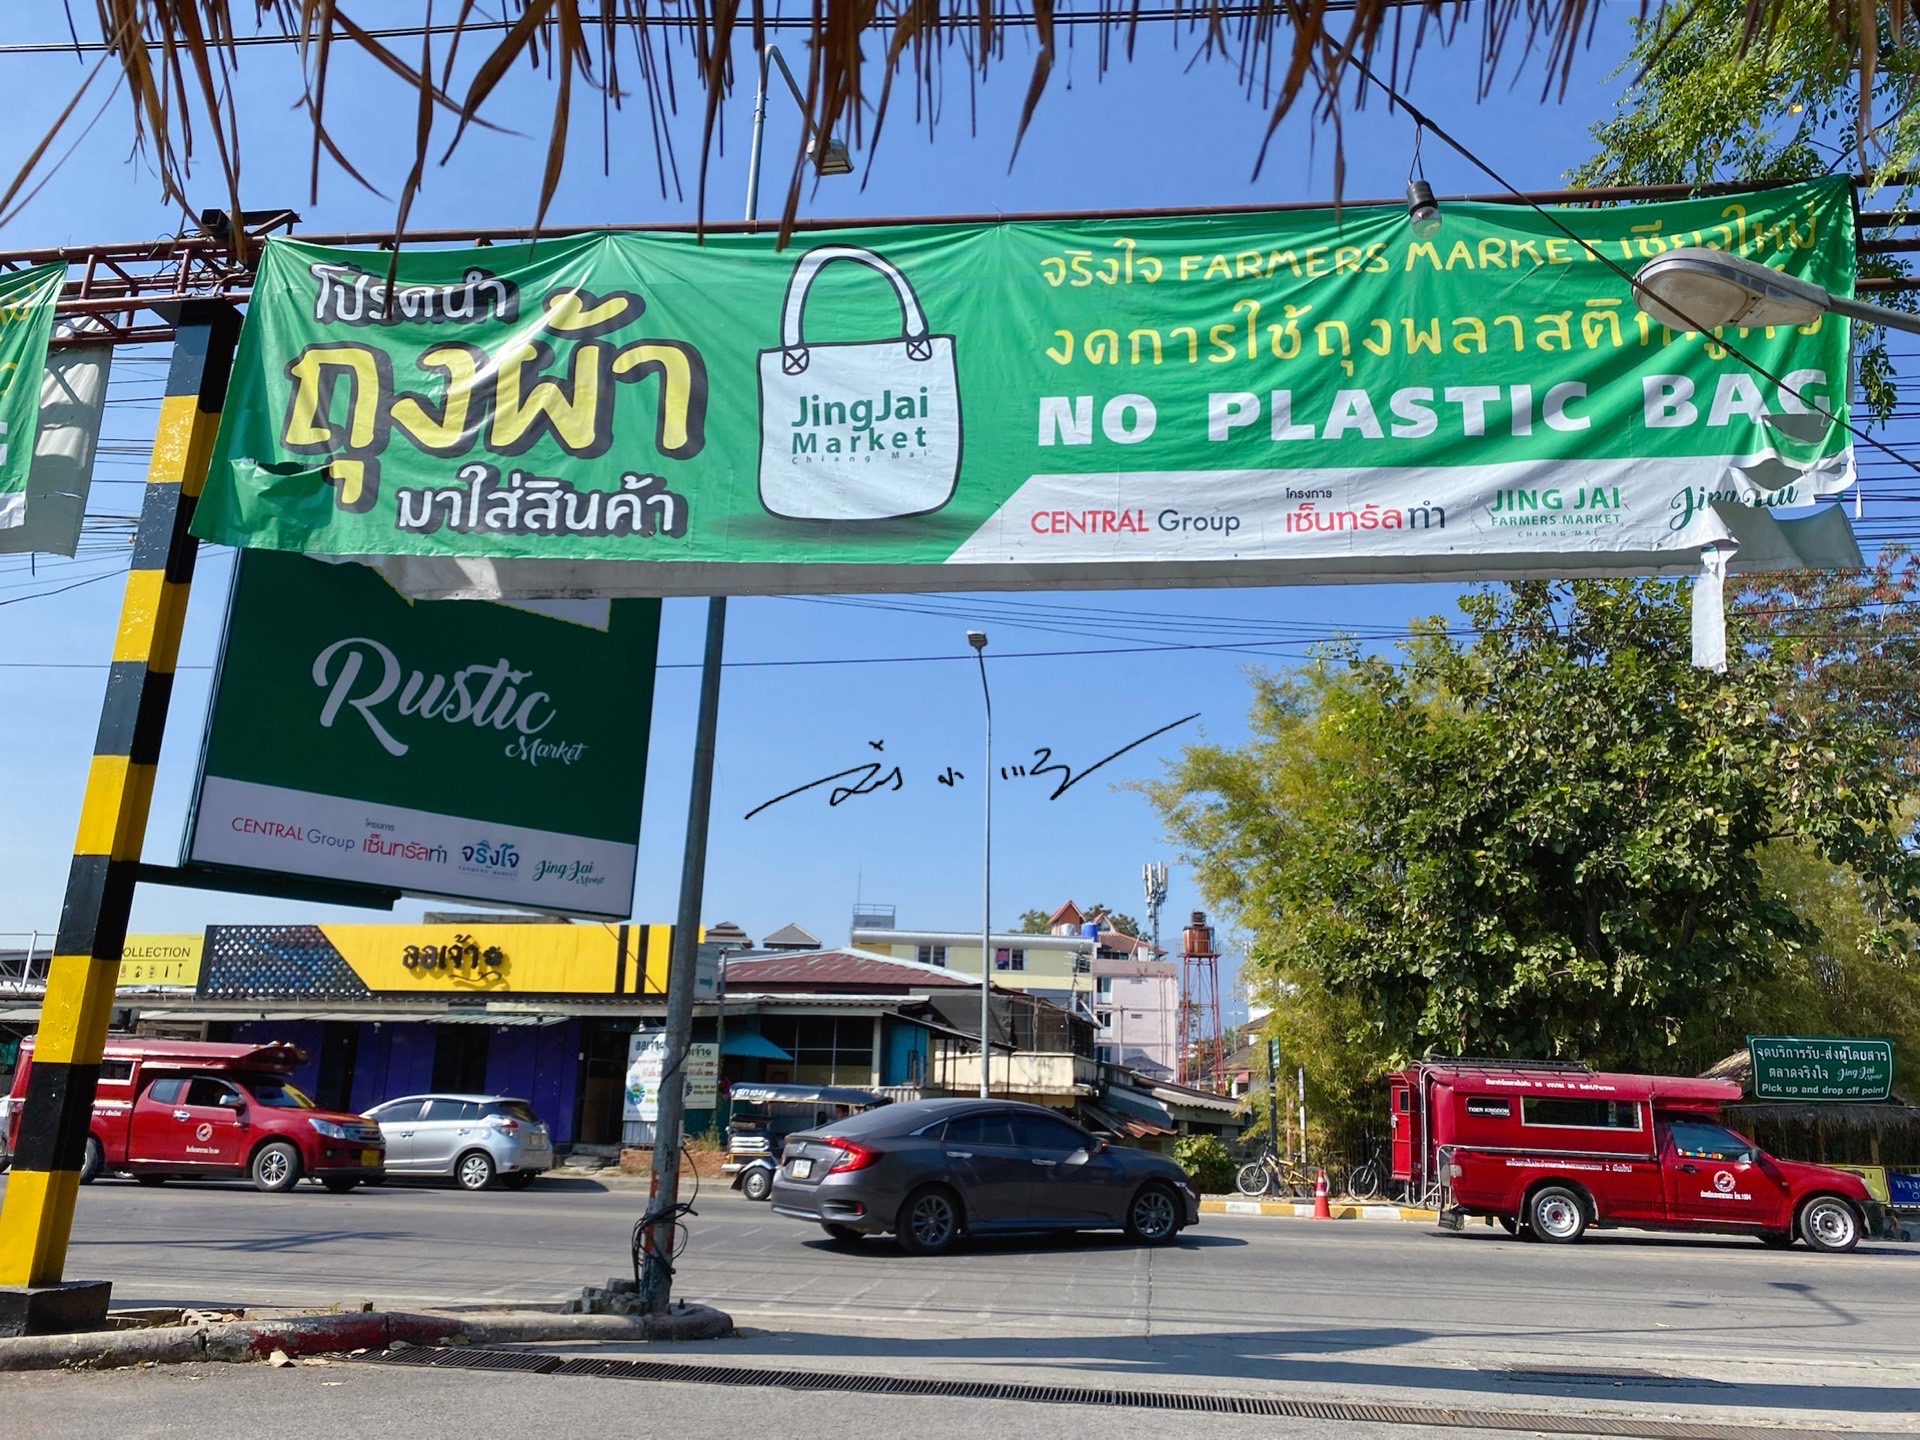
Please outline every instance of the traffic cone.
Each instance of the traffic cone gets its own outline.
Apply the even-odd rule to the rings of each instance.
[[[1319,1170],[1314,1193],[1313,1219],[1332,1219],[1329,1204],[1329,1189],[1325,1169]]]

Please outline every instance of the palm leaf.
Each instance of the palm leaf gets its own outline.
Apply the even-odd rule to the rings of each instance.
[[[678,105],[676,81],[691,78],[705,91],[698,201],[704,218],[708,161],[720,134],[720,104],[737,82],[736,43],[749,33],[756,51],[776,29],[766,0],[601,0],[588,12],[579,0],[502,0],[500,19],[468,0],[439,29],[447,40],[435,79],[430,35],[423,35],[418,65],[400,58],[368,21],[387,18],[379,0],[94,0],[93,38],[66,4],[75,35],[107,42],[131,101],[129,120],[134,148],[149,157],[165,200],[186,206],[198,127],[211,137],[214,165],[237,212],[246,118],[229,82],[241,36],[236,11],[249,18],[247,38],[278,37],[300,47],[315,188],[322,153],[361,178],[326,126],[327,81],[342,48],[371,59],[416,95],[415,162],[398,197],[401,220],[426,181],[421,152],[437,108],[458,115],[442,164],[474,126],[501,128],[483,114],[510,67],[523,60],[544,69],[554,99],[535,207],[536,229],[546,216],[569,160],[576,77],[600,91],[606,146],[622,99],[615,46],[633,43],[662,176],[678,170],[661,120]],[[1237,83],[1266,103],[1266,140],[1303,99],[1334,132],[1336,190],[1344,171],[1340,121],[1345,110],[1362,102],[1370,74],[1397,86],[1429,37],[1473,46],[1473,94],[1485,94],[1502,65],[1538,67],[1547,90],[1565,88],[1598,20],[1598,0],[1450,0],[1166,0],[1144,12],[1138,0],[816,0],[797,26],[807,53],[806,105],[815,130],[845,133],[856,150],[877,146],[899,79],[910,79],[916,115],[936,126],[945,61],[964,64],[971,89],[1008,50],[1009,36],[1031,35],[1033,64],[1018,105],[1013,152],[1016,158],[1053,75],[1058,32],[1069,25],[1094,29],[1100,73],[1133,59],[1143,38],[1233,61]],[[1920,41],[1920,10],[1903,0],[1826,0],[1824,23],[1859,75],[1861,166],[1877,144],[1871,108],[1874,86],[1911,68],[1888,53]],[[1747,0],[1744,43],[1766,44],[1794,0]],[[15,178],[9,193],[17,194],[77,114],[77,95]],[[806,167],[798,154],[783,210],[783,233],[793,222]],[[457,60],[468,59],[464,96],[450,98]],[[783,35],[797,27],[790,9],[777,19]],[[1666,26],[1677,35],[1693,18],[1684,12]],[[1402,27],[1408,13],[1418,19],[1410,39]],[[868,56],[867,37],[883,42]]]

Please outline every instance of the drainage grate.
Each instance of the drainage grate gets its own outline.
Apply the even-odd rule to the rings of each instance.
[[[1780,1440],[1784,1432],[1775,1427],[1630,1417],[1455,1409],[1416,1405],[1285,1399],[1277,1397],[971,1381],[604,1358],[563,1358],[531,1352],[419,1347],[363,1358],[384,1364],[541,1374],[550,1376],[969,1399],[1243,1415],[1356,1423],[1529,1432],[1538,1435],[1626,1437],[1630,1440]],[[1849,1440],[1892,1440],[1875,1432],[1799,1427],[1791,1434],[1845,1436]],[[1597,1383],[1603,1372],[1514,1372],[1509,1374]],[[1607,1382],[1630,1376],[1636,1384],[1663,1379],[1632,1372],[1609,1372]]]
[[[534,1352],[495,1351],[462,1347],[454,1348],[415,1347],[388,1353],[383,1358],[385,1363],[437,1368],[518,1372],[544,1375],[560,1369],[562,1363],[560,1357]]]

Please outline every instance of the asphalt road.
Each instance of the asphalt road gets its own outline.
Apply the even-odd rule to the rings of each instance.
[[[1485,1229],[1453,1237],[1421,1225],[1209,1217],[1172,1248],[1136,1248],[1117,1236],[994,1240],[939,1259],[916,1259],[879,1240],[849,1252],[825,1244],[813,1230],[709,1185],[680,1262],[676,1293],[726,1308],[749,1333],[744,1339],[674,1351],[674,1358],[811,1370],[1392,1400],[1475,1408],[1628,1405],[1691,1418],[1780,1423],[1844,1416],[1867,1428],[1920,1433],[1920,1246],[1873,1243],[1846,1257],[1768,1250],[1753,1242],[1601,1233],[1572,1248],[1522,1243]],[[626,1270],[628,1234],[644,1192],[545,1180],[522,1194],[395,1186],[338,1197],[308,1187],[281,1197],[232,1186],[100,1182],[82,1191],[68,1276],[114,1279],[116,1304],[428,1306],[550,1304]]]

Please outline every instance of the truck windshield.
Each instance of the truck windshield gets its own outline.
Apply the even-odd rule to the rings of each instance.
[[[316,1108],[315,1103],[295,1087],[283,1080],[271,1077],[249,1078],[244,1082],[248,1091],[260,1103],[270,1107],[311,1109]]]

